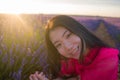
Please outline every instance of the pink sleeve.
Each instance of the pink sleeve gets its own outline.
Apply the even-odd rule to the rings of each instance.
[[[95,60],[91,65],[87,66],[85,70],[82,72],[81,76],[81,80],[119,80],[116,78],[118,78],[117,74],[118,76],[118,55],[119,51],[117,49],[109,48],[103,48],[100,52],[96,59]]]

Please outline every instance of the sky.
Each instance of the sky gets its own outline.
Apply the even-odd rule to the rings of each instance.
[[[23,13],[44,14],[62,14],[79,15],[83,15],[94,16],[98,16],[115,17],[120,17],[120,0],[0,0],[0,13],[9,13],[18,14]]]

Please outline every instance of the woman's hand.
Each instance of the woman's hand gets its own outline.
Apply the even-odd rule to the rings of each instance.
[[[39,73],[37,70],[35,73],[30,75],[29,78],[31,80],[48,80],[50,79],[46,78],[43,72]]]

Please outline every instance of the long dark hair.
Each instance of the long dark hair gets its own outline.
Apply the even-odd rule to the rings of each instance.
[[[107,46],[109,45],[107,45],[102,41],[99,39],[94,35],[87,29],[81,24],[73,18],[69,16],[64,15],[61,15],[53,17],[51,20],[50,19],[47,25],[45,30],[46,30],[45,36],[46,44],[48,51],[48,60],[50,68],[50,74],[51,72],[53,76],[57,76],[59,71],[60,71],[60,66],[61,56],[50,40],[49,35],[50,31],[59,26],[62,26],[66,28],[72,32],[73,33],[80,37],[82,41],[82,49],[81,53],[83,53],[86,47],[93,48],[91,47],[98,46],[102,46],[100,47],[105,46],[109,47]],[[81,56],[80,58],[82,58]]]

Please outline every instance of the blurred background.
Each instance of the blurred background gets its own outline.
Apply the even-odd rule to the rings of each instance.
[[[118,0],[11,0],[13,1],[7,0],[0,0],[0,80],[29,80],[28,78],[30,74],[35,72],[36,70],[46,72],[48,64],[46,63],[47,55],[46,50],[44,46],[44,28],[49,19],[57,15],[68,15],[72,17],[78,21],[91,31],[93,33],[101,39],[113,47],[119,49],[120,51],[120,1]]]

